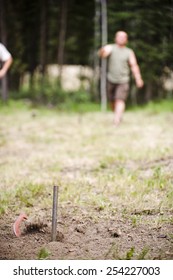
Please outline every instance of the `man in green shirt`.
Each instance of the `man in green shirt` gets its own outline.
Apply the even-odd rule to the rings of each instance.
[[[139,67],[136,57],[132,49],[126,47],[128,40],[128,36],[126,32],[122,31],[118,31],[115,35],[115,43],[106,45],[101,48],[98,53],[100,57],[105,58],[109,57],[108,64],[108,72],[107,76],[108,84],[108,94],[111,104],[112,108],[114,111],[114,122],[116,126],[121,122],[122,118],[125,108],[125,102],[128,96],[129,89],[130,71],[131,70],[133,75],[135,79],[136,85],[139,88],[143,87],[144,83],[142,79]]]

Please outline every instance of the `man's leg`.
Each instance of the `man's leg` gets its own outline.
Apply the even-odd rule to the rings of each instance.
[[[128,83],[124,83],[126,84],[118,84],[116,90],[115,99],[114,116],[114,121],[115,125],[117,125],[121,122],[123,114],[125,110],[125,103],[127,99],[129,87]]]
[[[114,114],[114,121],[115,125],[117,125],[121,122],[123,114],[125,110],[125,101],[124,101],[120,99],[116,99],[115,101]]]
[[[109,103],[110,108],[114,113],[115,105],[115,97],[116,85],[108,81],[107,86],[107,91]]]
[[[115,107],[115,101],[110,101],[110,108],[114,113]]]

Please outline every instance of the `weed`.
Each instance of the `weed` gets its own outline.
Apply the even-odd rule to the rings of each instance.
[[[137,226],[138,218],[136,216],[132,216],[131,220],[132,222],[132,226],[135,227]]]
[[[102,169],[106,169],[108,167],[107,164],[108,163],[103,162],[101,163],[100,164],[100,168]]]
[[[140,260],[144,260],[149,251],[149,248],[143,248],[143,249],[139,255],[138,255],[137,259]]]
[[[42,260],[48,259],[49,255],[50,257],[50,252],[45,248],[41,248],[39,252],[38,251],[37,259]]]
[[[11,202],[12,196],[10,192],[1,192],[0,199],[0,215],[4,214],[6,211],[6,210],[9,206]]]
[[[149,252],[149,248],[143,248],[141,252],[137,257],[134,257],[135,251],[135,247],[131,247],[129,251],[128,250],[124,259],[127,260],[131,260],[135,258],[135,259],[140,260],[144,260],[148,252]]]
[[[130,249],[126,254],[125,260],[131,260],[132,259],[134,255],[135,249],[133,246],[131,249],[130,247]]]
[[[106,252],[105,258],[106,258],[112,254],[113,258],[113,259],[122,260],[130,260],[135,259],[140,260],[144,260],[146,256],[149,251],[149,249],[147,248],[143,248],[141,252],[137,257],[133,256],[135,255],[135,247],[131,247],[126,253],[124,257],[120,256],[119,251],[115,244],[116,243],[113,243],[107,253]]]
[[[111,245],[111,246],[107,252],[104,257],[105,259],[111,255],[112,253],[113,259],[119,259],[118,254],[118,250],[115,243],[113,242]]]
[[[42,196],[44,192],[44,187],[43,185],[35,184],[29,184],[27,185],[18,187],[16,191],[15,197],[20,201],[20,203],[27,207],[31,207],[33,206],[35,201],[40,198],[41,194]]]

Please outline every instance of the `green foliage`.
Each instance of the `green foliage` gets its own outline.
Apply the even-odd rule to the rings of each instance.
[[[47,80],[45,79],[44,83],[40,86],[36,81],[35,83],[32,88],[32,89],[24,87],[19,92],[15,91],[11,91],[10,95],[12,99],[18,100],[22,99],[28,101],[30,100],[33,104],[38,105],[49,105],[49,107],[56,107],[60,110],[69,110],[78,111],[82,110],[86,111],[88,106],[91,108],[91,107],[96,108],[98,109],[98,105],[91,100],[92,96],[89,92],[82,89],[80,89],[77,91],[66,91],[61,88],[58,84],[59,83],[51,83]],[[83,109],[79,109],[82,108],[83,106]]]
[[[68,99],[65,92],[60,88],[52,87],[45,81],[40,84],[34,85],[33,76],[35,70],[39,68],[41,73],[44,73],[45,65],[57,63],[57,54],[60,44],[59,39],[59,35],[61,31],[65,33],[64,51],[63,64],[87,65],[93,67],[97,38],[97,48],[99,48],[101,40],[100,35],[94,38],[94,31],[96,27],[94,21],[95,13],[100,14],[100,5],[97,5],[97,12],[94,0],[84,1],[68,1],[67,14],[66,30],[61,30],[61,25],[59,21],[61,17],[61,1],[30,1],[20,1],[15,2],[8,0],[5,3],[6,19],[11,18],[4,23],[7,37],[7,46],[13,56],[14,60],[10,72],[10,87],[13,93],[11,96],[15,98],[28,98],[36,102],[45,103],[68,103]],[[172,59],[173,40],[172,39],[172,8],[170,0],[145,0],[132,0],[117,1],[109,0],[107,4],[108,32],[108,43],[114,42],[114,35],[117,30],[123,29],[129,33],[129,47],[133,48],[137,57],[145,83],[143,93],[145,98],[148,87],[152,86],[152,99],[162,91],[162,84],[160,79],[164,71],[165,66],[171,69],[173,68]],[[26,70],[31,74],[30,89],[24,90],[20,90],[20,83]],[[84,94],[80,93],[71,95],[74,102],[84,102],[89,99],[93,101],[93,99]],[[45,22],[41,21],[41,18],[43,6],[46,7],[46,11]],[[43,38],[45,42],[43,47],[41,43]],[[101,30],[98,30],[99,35]],[[41,60],[44,56],[44,61]],[[44,35],[42,31],[44,28]]]

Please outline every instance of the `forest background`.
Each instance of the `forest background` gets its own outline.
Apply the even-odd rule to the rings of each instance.
[[[90,0],[86,1],[78,0],[41,0],[43,1],[21,0],[16,1],[8,0],[0,0],[0,39],[7,47],[12,54],[14,61],[7,78],[3,79],[1,92],[2,100],[13,99],[27,99],[40,104],[54,104],[59,105],[71,101],[75,103],[91,102],[96,103],[100,103],[100,82],[96,72],[100,66],[100,62],[97,56],[97,50],[102,45],[101,36],[101,21],[102,17],[101,0]],[[135,51],[145,84],[145,85],[138,96],[132,79],[131,83],[131,94],[128,102],[133,104],[142,103],[157,99],[173,98],[173,91],[171,87],[165,90],[164,83],[165,78],[171,79],[171,75],[173,67],[172,53],[173,47],[173,0],[167,0],[164,1],[160,0],[125,0],[119,1],[107,0],[107,42],[112,43],[114,39],[114,35],[117,30],[125,30],[129,35],[129,46]],[[77,65],[90,67],[93,71],[92,79],[89,80],[89,86],[87,89],[81,86],[78,91],[65,91],[61,85],[61,73],[64,65]],[[52,64],[57,64],[60,68],[59,74],[54,83],[50,82],[47,76],[47,66]],[[23,87],[26,72],[29,76],[29,87]],[[89,78],[81,74],[80,77],[81,81]],[[39,73],[36,80],[35,72]]]

